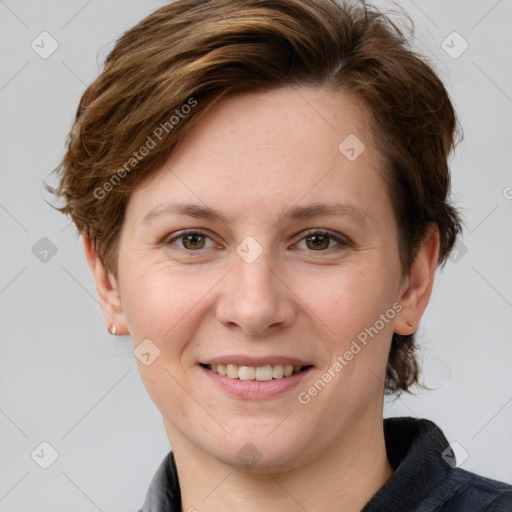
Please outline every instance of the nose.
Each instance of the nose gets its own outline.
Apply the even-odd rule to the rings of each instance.
[[[223,281],[223,288],[217,303],[216,314],[218,321],[231,328],[237,328],[250,335],[260,335],[268,331],[285,327],[292,324],[297,310],[294,298],[294,294],[281,275],[276,265],[272,265],[270,258],[264,252],[255,261],[248,263],[236,255],[233,269]]]

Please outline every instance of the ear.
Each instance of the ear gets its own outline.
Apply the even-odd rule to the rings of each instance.
[[[113,275],[104,265],[101,261],[89,237],[82,235],[82,240],[85,254],[95,282],[100,305],[104,316],[108,331],[113,334],[120,335],[128,334],[123,308],[119,292],[119,287],[116,279]],[[114,333],[111,329],[115,326]]]
[[[394,327],[394,332],[401,335],[410,335],[417,331],[419,322],[428,304],[431,294],[433,286],[435,273],[439,258],[440,241],[439,228],[435,225],[431,225],[427,230],[409,273],[404,280],[401,290],[399,299],[402,309],[395,318]]]

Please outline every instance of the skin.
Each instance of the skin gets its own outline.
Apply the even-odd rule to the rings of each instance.
[[[380,171],[382,158],[372,145],[365,106],[346,93],[311,87],[287,87],[264,93],[245,93],[222,100],[196,125],[159,170],[130,196],[119,244],[117,279],[103,266],[89,240],[84,236],[85,252],[94,276],[108,327],[115,323],[118,334],[130,334],[135,348],[146,338],[159,348],[160,354],[148,367],[136,360],[146,389],[163,416],[165,428],[177,462],[184,510],[312,511],[359,511],[394,472],[386,456],[382,424],[385,370],[393,331],[402,335],[414,332],[429,300],[439,251],[438,229],[429,229],[410,273],[403,277],[397,242],[397,228],[389,195]],[[315,366],[299,386],[272,398],[254,400],[235,398],[209,380],[197,363],[224,354],[292,356]],[[297,393],[307,391],[349,348],[358,335],[372,325],[395,304],[402,308],[307,405],[299,402]],[[209,206],[226,217],[225,222],[169,213],[160,214],[144,224],[143,217],[158,205],[179,201]],[[353,205],[362,215],[329,215],[292,220],[282,217],[290,207],[335,202]],[[355,134],[367,147],[355,161],[349,161],[337,147],[350,134]],[[264,252],[249,264],[235,250],[248,235],[254,238]],[[320,250],[306,238],[308,229],[327,229],[346,243],[330,238]],[[236,453],[250,441],[261,457],[253,467],[243,466]],[[206,232],[199,249],[174,234],[186,228],[200,228]]]

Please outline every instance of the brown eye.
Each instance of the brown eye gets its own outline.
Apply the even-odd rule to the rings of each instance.
[[[320,229],[316,229],[305,233],[305,236],[301,239],[297,245],[297,248],[317,252],[329,252],[336,250],[342,250],[352,245],[342,235],[338,236],[334,233]]]
[[[198,252],[202,249],[208,249],[213,247],[214,243],[209,236],[202,232],[195,230],[183,231],[181,233],[177,233],[172,237],[168,238],[163,242],[167,246],[176,246],[180,249],[191,252]]]
[[[318,250],[327,249],[329,246],[330,238],[328,235],[320,234],[315,235],[306,237],[306,243],[307,247],[313,250]]]
[[[183,245],[186,249],[192,250],[197,249],[202,249],[205,244],[205,236],[198,234],[192,234],[181,237]]]

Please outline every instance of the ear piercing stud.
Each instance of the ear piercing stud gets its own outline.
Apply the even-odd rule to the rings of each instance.
[[[407,324],[409,327],[413,327],[414,323],[409,321],[408,323],[407,321]]]
[[[117,329],[115,324],[112,324],[111,330],[111,334],[113,335],[117,335],[116,334]]]

